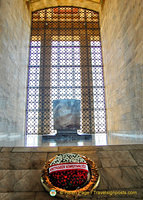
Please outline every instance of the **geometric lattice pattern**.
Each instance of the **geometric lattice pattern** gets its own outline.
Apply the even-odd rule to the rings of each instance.
[[[32,12],[32,23],[29,60],[27,96],[26,123],[26,134],[46,134],[55,132],[53,124],[53,100],[60,99],[79,99],[81,102],[81,124],[79,132],[90,133],[97,133],[106,132],[106,117],[105,96],[103,74],[101,43],[99,21],[99,15],[97,12],[81,8],[73,7],[56,7]]]

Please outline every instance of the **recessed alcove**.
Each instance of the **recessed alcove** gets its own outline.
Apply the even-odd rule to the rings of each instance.
[[[25,0],[21,1],[17,0],[0,0],[0,18],[1,22],[0,45],[0,123],[0,198],[5,200],[10,199],[14,200],[25,199],[36,200],[43,199],[47,199],[47,195],[43,190],[40,184],[41,169],[45,161],[57,154],[62,152],[77,152],[90,157],[96,162],[101,175],[101,181],[97,192],[106,191],[134,191],[131,196],[126,197],[130,200],[135,199],[143,199],[142,193],[143,161],[143,87],[143,65],[142,54],[143,50],[142,39],[143,34],[141,17],[143,12],[143,0],[137,0],[125,1],[119,0],[112,1],[88,0],[83,1],[67,0],[63,1],[53,0],[49,1],[41,0]],[[25,135],[26,108],[27,90],[29,48],[30,44],[31,20],[32,12],[43,9],[64,7],[68,7],[85,9],[99,13],[100,34],[102,47],[103,66],[103,73],[105,89],[106,117],[107,132],[93,132],[91,141],[77,140],[73,140],[69,142],[61,141],[50,141],[42,142],[42,135]],[[57,38],[55,37],[50,48],[60,48],[60,45],[56,47]],[[120,196],[114,195],[114,199],[127,199],[124,195]],[[111,196],[107,195],[104,199],[113,200]],[[86,95],[82,90],[81,94],[85,99]],[[91,199],[95,199],[100,196],[95,196]],[[81,75],[79,79],[83,79]],[[54,85],[54,77],[52,81]],[[48,196],[49,200],[52,197]]]
[[[128,6],[120,1],[110,5],[109,2],[93,1],[88,0],[84,3],[80,2],[67,1],[60,4],[56,4],[57,1],[51,1],[50,7],[61,6],[83,7],[94,11],[99,12],[102,49],[103,56],[105,93],[107,128],[107,133],[130,134],[142,134],[143,127],[142,106],[142,58],[141,52],[142,42],[141,20],[138,20],[141,12],[141,0],[136,3],[133,1],[127,3]],[[0,115],[0,133],[1,137],[10,136],[25,136],[25,116],[26,102],[27,80],[27,75],[28,57],[31,22],[31,11],[48,8],[48,4],[40,0],[38,1],[28,1],[18,2],[19,10],[15,11],[15,3],[13,2],[6,3],[2,0],[1,7],[1,19],[2,23],[1,40],[1,85],[0,106],[1,110]],[[130,9],[134,10],[130,18]],[[123,12],[124,9],[127,12]]]

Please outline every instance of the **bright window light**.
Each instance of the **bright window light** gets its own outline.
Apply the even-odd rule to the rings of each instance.
[[[28,92],[28,107],[29,111],[27,114],[27,119],[28,133],[37,134],[38,132],[38,118],[39,100],[39,87],[40,69],[40,60],[41,42],[39,41],[32,41],[31,43],[30,54],[31,54],[29,63],[30,65],[29,69],[28,84],[29,89]],[[28,145],[30,140],[31,141],[31,137],[30,139],[28,137]]]

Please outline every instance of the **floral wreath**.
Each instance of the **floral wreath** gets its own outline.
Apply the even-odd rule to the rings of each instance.
[[[79,198],[83,196],[90,196],[98,185],[100,180],[100,177],[97,169],[94,162],[86,156],[82,156],[78,154],[74,153],[67,153],[63,154],[60,154],[54,157],[47,162],[46,162],[44,167],[42,171],[41,182],[46,191],[50,192],[51,191],[55,191],[55,194],[60,197],[70,199],[75,199]]]

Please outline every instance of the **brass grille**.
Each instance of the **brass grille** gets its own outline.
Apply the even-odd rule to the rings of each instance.
[[[55,132],[53,124],[53,100],[60,99],[77,99],[81,100],[81,127],[79,132],[90,133],[97,133],[106,132],[106,115],[105,102],[104,87],[103,70],[99,20],[99,15],[97,12],[81,8],[71,7],[55,7],[38,11],[32,12],[32,22],[31,35],[29,60],[27,96],[26,123],[26,134],[46,134]]]

